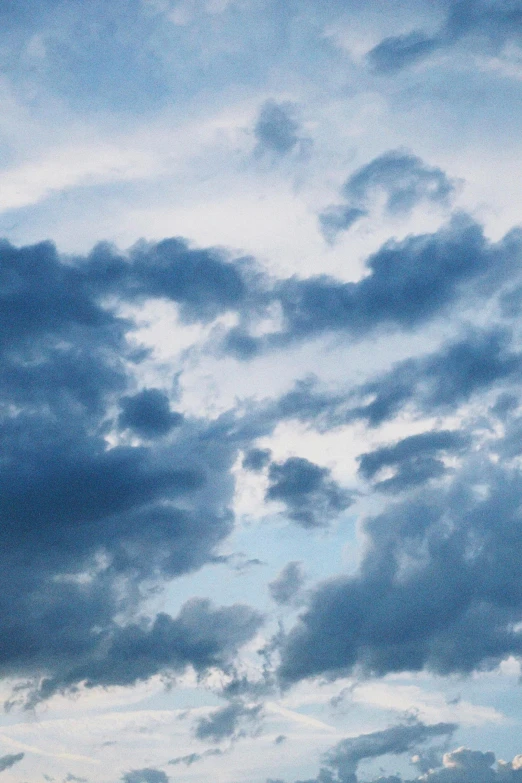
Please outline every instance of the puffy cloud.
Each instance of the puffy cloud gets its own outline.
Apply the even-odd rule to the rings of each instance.
[[[437,38],[428,35],[419,30],[415,30],[408,33],[396,36],[390,36],[385,38],[368,53],[368,61],[372,68],[380,74],[391,74],[399,71],[427,57],[441,45],[441,41]]]
[[[324,527],[350,505],[352,501],[349,493],[341,488],[331,477],[329,469],[317,465],[303,458],[291,457],[284,462],[271,464],[269,470],[269,486],[266,493],[266,499],[281,502],[285,504],[289,518],[304,528]]]
[[[416,780],[431,783],[498,783],[502,781],[522,781],[522,769],[519,755],[510,762],[498,761],[495,769],[495,754],[490,751],[486,752],[476,751],[461,747],[451,752],[445,753],[442,760],[442,765],[436,764],[437,768],[432,768]],[[404,783],[400,777],[393,778],[379,778],[380,783],[385,780],[394,780],[398,783]]]
[[[228,668],[240,646],[251,638],[258,629],[262,621],[262,615],[245,605],[235,605],[223,608],[214,608],[208,599],[193,599],[188,601],[175,619],[164,613],[157,615],[154,622],[128,625],[99,640],[99,645],[104,642],[104,655],[95,654],[58,678],[43,680],[32,701],[46,697],[82,681],[88,687],[115,685],[132,685],[163,671],[182,672],[189,664],[200,673],[212,667]]]
[[[320,215],[320,223],[326,238],[333,239],[339,231],[347,229],[360,218],[366,215],[373,194],[380,192],[386,195],[385,209],[392,214],[409,213],[419,202],[426,201],[433,203],[447,203],[454,189],[454,185],[440,168],[427,166],[420,158],[402,150],[392,150],[379,156],[360,168],[349,177],[342,190],[346,203],[330,207]]]
[[[263,449],[255,448],[248,451],[243,460],[243,467],[248,470],[255,471],[260,471],[269,464],[271,457],[271,451],[268,449]]]
[[[105,243],[96,246],[86,260],[82,260],[80,268],[85,287],[101,294],[113,293],[125,300],[152,298],[164,298],[179,303],[182,314],[188,319],[211,319],[220,313],[238,307],[246,293],[246,284],[240,267],[226,261],[218,251],[191,249],[182,239],[166,239],[156,243],[138,242],[124,257]]]

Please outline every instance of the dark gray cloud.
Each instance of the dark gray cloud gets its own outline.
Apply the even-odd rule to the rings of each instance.
[[[406,151],[400,150],[392,150],[379,156],[360,168],[352,174],[343,187],[342,192],[346,203],[330,207],[320,215],[320,224],[327,239],[334,239],[338,232],[347,229],[359,219],[367,214],[372,197],[378,192],[386,195],[385,208],[390,214],[404,214],[410,212],[418,203],[425,201],[444,204],[448,202],[454,190],[454,184],[440,168],[428,166],[419,158]]]
[[[237,701],[215,711],[207,718],[202,718],[198,721],[195,732],[195,736],[201,740],[211,740],[215,742],[219,742],[225,739],[237,738],[241,733],[241,725],[259,721],[262,709],[262,705],[257,705],[253,707],[247,707],[242,703]]]
[[[157,243],[139,242],[124,256],[107,244],[100,244],[94,249],[86,260],[82,259],[79,267],[86,289],[103,294],[112,293],[125,300],[165,297],[179,304],[183,316],[188,319],[209,319],[226,310],[236,308],[246,295],[246,285],[240,266],[227,262],[218,251],[191,249],[183,239],[164,239]]]
[[[368,53],[368,63],[379,74],[393,74],[424,59],[437,50],[453,47],[460,42],[465,42],[470,46],[489,53],[497,53],[508,40],[519,40],[522,33],[522,4],[517,0],[451,0],[444,23],[436,33],[428,34],[418,29],[396,36],[391,36],[384,39]]]
[[[183,417],[178,413],[170,411],[169,397],[159,390],[151,388],[142,391],[135,395],[122,397],[120,403],[122,408],[122,412],[119,417],[119,423],[122,428],[131,428],[139,435],[146,437],[157,437],[167,434],[172,428],[181,424]]]
[[[244,607],[222,610],[192,603],[175,619],[161,615],[147,626],[131,625],[124,629],[114,619],[123,612],[131,619],[140,608],[142,585],[157,584],[200,567],[215,558],[215,548],[230,533],[233,484],[229,471],[244,443],[203,421],[189,420],[182,427],[166,396],[155,388],[129,396],[135,370],[146,354],[131,349],[126,336],[135,327],[130,319],[120,319],[106,304],[107,295],[125,300],[155,296],[170,297],[203,318],[236,300],[243,287],[240,272],[211,253],[191,251],[182,243],[175,241],[152,246],[141,245],[124,257],[101,245],[86,259],[62,260],[51,243],[16,249],[4,241],[0,246],[0,455],[2,489],[0,505],[3,564],[1,576],[0,670],[1,676],[35,678],[33,701],[86,680],[89,684],[121,682],[127,677],[118,655],[137,653],[127,679],[129,683],[165,668],[189,665],[192,654],[196,668],[227,663],[233,647],[255,630],[261,618]],[[150,439],[150,445],[108,447],[106,436],[120,424]],[[187,626],[204,616],[207,639]],[[223,622],[223,636],[215,625]],[[186,644],[178,640],[185,631]]]
[[[254,134],[257,141],[257,149],[258,153],[268,152],[280,156],[286,155],[296,148],[300,146],[303,140],[299,135],[300,125],[295,117],[296,107],[289,102],[279,103],[269,99],[262,105],[254,130]]]
[[[10,768],[19,762],[24,758],[25,754],[23,752],[18,754],[8,754],[0,757],[0,773]]]
[[[305,579],[302,563],[298,561],[292,561],[287,564],[273,581],[268,585],[271,596],[276,603],[283,605],[291,603],[298,595],[304,583]]]
[[[66,689],[81,681],[88,687],[115,685],[129,686],[163,671],[181,672],[190,664],[199,674],[212,667],[219,667],[226,670],[232,662],[240,646],[250,639],[258,629],[262,621],[261,615],[249,607],[238,604],[223,608],[214,608],[209,600],[192,598],[184,605],[175,619],[164,613],[157,615],[153,622],[128,625],[106,636],[104,655],[96,658],[91,657],[62,675],[60,679],[44,679],[33,699],[45,699],[57,691]]]
[[[359,456],[359,472],[365,479],[372,480],[384,468],[394,469],[394,476],[376,482],[374,485],[377,490],[394,492],[401,491],[426,482],[430,479],[442,476],[447,470],[440,456],[459,453],[469,446],[470,440],[468,435],[454,431],[434,431],[408,437],[391,446],[382,447]]]
[[[299,457],[291,457],[284,462],[271,464],[269,470],[269,479],[270,483],[265,496],[267,500],[283,502],[286,507],[286,513],[290,519],[305,528],[323,527],[352,504],[350,493],[340,487],[336,481],[332,479],[330,470]]]
[[[124,774],[121,779],[125,783],[168,783],[169,779],[165,772],[152,768],[145,768],[143,769],[130,771]]]

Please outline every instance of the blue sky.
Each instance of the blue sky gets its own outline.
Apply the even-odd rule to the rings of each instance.
[[[8,783],[161,783],[215,779],[223,783],[493,783],[521,780],[522,532],[522,331],[522,240],[519,177],[522,63],[522,3],[517,0],[113,0],[10,1],[0,6],[0,504],[2,560],[0,602],[0,778]]]

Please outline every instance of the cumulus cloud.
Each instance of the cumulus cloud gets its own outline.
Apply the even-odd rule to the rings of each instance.
[[[427,770],[417,781],[427,781],[431,783],[496,783],[500,781],[522,781],[522,756],[517,756],[510,762],[499,760],[494,768],[495,754],[490,751],[486,752],[471,750],[463,746],[451,752],[445,753],[441,764]],[[403,783],[402,777],[397,776],[387,778],[378,778],[381,783],[386,780],[398,783]]]
[[[232,517],[228,507],[234,489],[229,471],[241,445],[202,421],[182,422],[164,393],[152,388],[130,396],[127,392],[141,358],[126,340],[133,321],[119,318],[105,303],[107,294],[121,298],[171,297],[204,318],[235,301],[242,289],[240,272],[211,254],[190,251],[180,242],[136,247],[125,259],[101,245],[87,258],[64,263],[51,243],[16,249],[4,241],[0,247],[0,322],[1,457],[4,488],[1,498],[3,566],[0,668],[4,676],[44,677],[35,697],[39,698],[85,679],[91,684],[129,683],[159,671],[170,660],[176,668],[193,653],[195,667],[224,663],[232,647],[252,634],[260,618],[243,607],[221,613],[204,602],[187,605],[177,620],[161,615],[147,627],[132,625],[124,629],[114,620],[121,611],[131,616],[140,608],[139,584],[146,580],[160,582],[201,567],[215,556],[215,548],[231,530]],[[116,426],[131,428],[150,444],[129,447],[117,442],[110,449],[105,436]],[[116,656],[134,650],[136,667],[126,675]],[[188,626],[203,614],[210,635],[206,640]],[[184,628],[187,635],[185,653],[174,639]],[[120,418],[111,422],[112,411],[120,408]]]
[[[470,329],[464,336],[447,342],[433,353],[396,364],[390,371],[360,387],[359,394],[371,396],[371,402],[353,408],[350,415],[356,418],[365,418],[373,426],[392,418],[407,405],[412,403],[416,408],[428,414],[440,409],[447,410],[466,401],[475,394],[487,391],[502,382],[516,381],[520,375],[522,356],[511,348],[511,333],[506,329],[494,327],[489,329]]]
[[[260,471],[269,464],[271,457],[271,451],[268,449],[263,449],[255,448],[248,451],[243,460],[243,467],[248,470],[255,471]]]

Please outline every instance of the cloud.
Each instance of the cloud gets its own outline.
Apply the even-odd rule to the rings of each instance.
[[[415,30],[408,33],[396,36],[390,36],[383,39],[368,53],[367,58],[370,65],[378,74],[393,74],[426,58],[442,45],[442,41],[436,37],[431,37],[419,30]]]
[[[433,767],[425,769],[423,775],[415,780],[430,783],[496,783],[500,781],[522,781],[522,756],[517,756],[510,762],[498,761],[495,770],[495,755],[492,751],[484,752],[461,747],[451,752],[445,753],[442,759],[442,763],[436,763]],[[399,775],[389,778],[379,778],[380,783],[387,781],[399,783],[403,783],[403,779]],[[413,761],[417,765],[416,756]]]
[[[169,397],[158,389],[145,389],[136,395],[121,397],[122,412],[119,417],[119,423],[122,428],[132,428],[137,434],[147,437],[157,437],[167,434],[172,428],[181,424],[183,417],[178,413],[170,412]]]
[[[262,106],[254,128],[254,134],[257,141],[257,154],[269,153],[279,156],[286,156],[305,141],[299,136],[300,126],[295,117],[296,107],[290,103],[278,103],[272,100],[268,100]]]
[[[319,466],[303,458],[291,457],[284,462],[271,464],[269,470],[269,486],[265,496],[267,500],[285,503],[288,518],[305,528],[324,527],[350,505],[352,501],[349,493],[341,488],[331,477],[331,470]]]
[[[269,583],[268,587],[272,598],[275,602],[281,605],[290,604],[298,595],[305,580],[301,561],[292,561],[287,564],[273,581]]]
[[[428,166],[419,158],[403,150],[392,150],[379,156],[353,173],[343,187],[342,192],[347,203],[330,207],[320,215],[321,228],[327,239],[334,239],[338,232],[347,229],[368,212],[372,197],[379,193],[386,194],[385,210],[391,214],[407,214],[421,202],[447,204],[454,190],[454,184],[440,168]]]
[[[169,778],[163,771],[152,768],[143,768],[145,769],[133,770],[128,772],[123,775],[121,779],[124,783],[168,783]]]
[[[112,293],[125,300],[143,300],[148,297],[163,298],[179,303],[182,315],[189,320],[210,320],[220,313],[238,307],[246,294],[246,284],[241,270],[237,265],[227,262],[218,251],[190,249],[184,240],[172,238],[155,243],[138,242],[124,257],[108,245],[103,243],[95,247],[81,267],[81,273],[87,290],[106,295]]]
[[[209,757],[218,756],[223,755],[223,751],[218,748],[212,748],[200,753],[193,753],[173,759],[168,762],[169,765],[176,765],[183,764],[187,766],[193,766],[191,765]]]
[[[447,470],[439,456],[458,453],[468,447],[470,442],[469,436],[455,431],[436,431],[408,437],[391,446],[383,447],[359,456],[359,472],[366,480],[372,480],[384,468],[391,468],[395,470],[393,477],[378,481],[374,484],[375,488],[381,491],[395,492],[405,490],[445,474]]]
[[[401,503],[391,504],[380,514],[366,520],[367,548],[358,572],[351,576],[339,576],[317,585],[299,621],[280,643],[282,660],[279,675],[284,684],[317,675],[339,676],[351,672],[381,676],[390,672],[429,670],[441,675],[470,672],[477,668],[494,668],[505,657],[522,653],[522,638],[517,626],[522,616],[522,595],[517,577],[522,561],[514,546],[521,522],[519,509],[522,487],[517,469],[490,460],[486,449],[481,458],[472,456],[445,489],[423,489],[407,496]]]
[[[361,761],[378,758],[384,755],[400,755],[417,749],[424,743],[439,737],[450,738],[457,728],[456,724],[442,723],[427,725],[421,722],[416,721],[410,724],[394,726],[384,730],[343,740],[323,755],[324,765],[316,779],[316,783],[325,783],[329,781],[337,783],[357,783],[357,770]]]
[[[237,653],[239,647],[251,638],[261,625],[262,615],[247,606],[237,604],[229,607],[215,609],[209,600],[193,598],[186,602],[175,619],[164,613],[157,615],[153,622],[129,625],[114,631],[105,641],[106,649],[103,656],[98,655],[63,674],[61,679],[44,679],[32,700],[46,697],[82,681],[88,687],[115,685],[128,686],[164,671],[181,672],[190,664],[199,674],[212,667],[227,668]]]
[[[271,291],[259,291],[259,297],[270,300],[281,308],[282,324],[280,329],[262,337],[253,337],[248,332],[246,318],[228,334],[224,348],[239,358],[248,359],[264,351],[274,350],[332,332],[344,332],[360,339],[385,328],[412,330],[447,312],[454,302],[460,300],[468,306],[491,297],[512,276],[518,276],[521,242],[520,232],[513,230],[497,243],[491,243],[485,238],[482,228],[467,216],[457,214],[448,224],[432,234],[407,236],[403,241],[390,240],[368,258],[366,266],[367,274],[357,282],[346,282],[324,275],[305,278],[293,277],[273,282]]]
[[[495,2],[488,0],[451,0],[445,20],[437,32],[431,35],[417,29],[401,35],[386,37],[367,54],[368,64],[379,74],[394,74],[405,68],[423,60],[437,50],[446,50],[465,40],[471,46],[483,51],[497,53],[508,41],[520,39],[522,31],[522,4],[517,0],[502,0]]]
[[[176,242],[136,248],[126,258],[101,245],[87,257],[64,262],[50,242],[18,249],[5,242],[0,245],[0,390],[3,404],[0,413],[0,456],[3,486],[0,503],[2,519],[1,546],[5,556],[1,576],[0,670],[5,677],[35,678],[33,702],[64,688],[74,689],[84,680],[90,684],[131,683],[173,664],[174,668],[190,665],[191,655],[196,668],[228,663],[241,638],[245,642],[260,622],[259,615],[245,607],[213,608],[207,603],[188,603],[176,619],[161,614],[147,624],[122,627],[116,616],[135,617],[141,603],[140,585],[160,587],[165,581],[201,567],[215,557],[215,548],[231,532],[233,485],[230,469],[244,444],[204,420],[181,421],[164,393],[154,388],[128,395],[145,354],[136,351],[126,337],[134,328],[133,320],[120,318],[113,309],[115,297],[124,302],[152,296],[170,296],[204,318],[229,304],[242,289],[241,275],[212,254],[189,251],[183,243]],[[124,445],[117,437],[118,423],[147,438],[149,444]],[[117,655],[136,654],[134,666],[127,670]],[[205,639],[190,625],[204,617]],[[186,633],[186,645],[181,644],[179,633]]]
[[[243,467],[248,470],[255,471],[259,471],[266,467],[269,463],[271,458],[271,451],[268,449],[263,449],[255,448],[248,451],[243,460]]]
[[[19,762],[24,758],[25,754],[23,752],[18,754],[8,754],[0,757],[0,773],[10,768]]]
[[[518,379],[522,365],[522,355],[510,349],[511,335],[507,329],[492,328],[487,330],[470,329],[465,336],[443,344],[439,350],[425,356],[400,362],[387,373],[361,386],[358,393],[372,397],[371,401],[352,410],[351,416],[366,418],[371,425],[375,426],[393,417],[408,404],[412,403],[419,410],[428,414],[440,409],[448,409],[467,401],[472,395],[489,390],[500,382]]]
[[[202,718],[198,721],[195,732],[195,736],[201,740],[206,740],[210,739],[216,742],[229,738],[235,738],[239,736],[238,731],[239,726],[246,721],[249,722],[258,722],[260,715],[263,706],[246,707],[243,703],[238,702],[232,702],[232,703],[211,713],[210,718]]]

